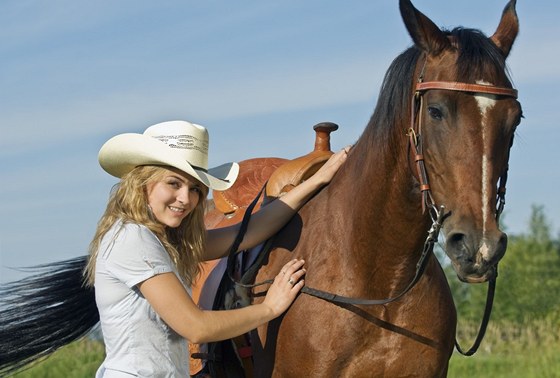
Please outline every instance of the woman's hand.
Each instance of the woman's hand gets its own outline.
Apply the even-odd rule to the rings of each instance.
[[[303,268],[304,260],[300,260],[294,259],[287,263],[281,270],[275,278],[266,295],[263,304],[269,307],[276,318],[285,311],[286,311],[304,285],[303,277],[307,271]]]
[[[268,322],[282,314],[291,305],[298,293],[304,285],[303,278],[305,272],[303,260],[290,260],[281,270],[270,287],[266,296],[262,303],[232,310],[208,311],[201,310],[193,301],[181,282],[173,272],[163,273],[152,277],[142,282],[138,286],[141,293],[148,301],[156,313],[176,332],[193,343],[202,343],[229,339],[250,331]]]
[[[328,184],[332,179],[335,174],[341,166],[346,160],[349,151],[352,146],[347,146],[337,152],[333,154],[323,165],[309,180],[316,180],[321,185]]]

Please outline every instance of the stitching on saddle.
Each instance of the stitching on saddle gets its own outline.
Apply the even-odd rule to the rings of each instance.
[[[226,194],[224,194],[228,192],[222,192],[222,197],[225,202],[233,208],[233,211],[231,212],[235,212],[241,207],[237,205],[229,199],[228,199]]]

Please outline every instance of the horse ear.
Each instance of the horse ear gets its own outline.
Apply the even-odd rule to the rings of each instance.
[[[413,6],[410,0],[400,0],[399,2],[400,12],[406,27],[416,46],[429,53],[435,55],[439,54],[444,49],[450,46],[450,43],[446,36],[432,21]]]
[[[499,49],[501,50],[504,57],[508,56],[519,30],[519,23],[515,8],[516,0],[510,0],[504,9],[499,25],[494,35],[490,38]]]

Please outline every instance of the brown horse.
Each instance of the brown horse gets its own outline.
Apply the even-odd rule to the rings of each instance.
[[[295,218],[275,238],[272,252],[256,278],[257,283],[273,277],[287,260],[296,257],[307,261],[306,285],[341,296],[365,298],[389,298],[398,295],[413,280],[433,214],[443,204],[445,215],[442,230],[446,251],[459,278],[473,284],[495,278],[498,260],[505,254],[507,237],[498,227],[496,201],[500,196],[497,183],[507,170],[510,149],[515,130],[521,119],[521,109],[505,69],[505,62],[518,32],[518,21],[513,0],[506,6],[496,32],[489,39],[477,30],[459,28],[444,32],[406,0],[400,0],[401,15],[415,45],[395,59],[386,74],[375,111],[365,130],[349,154],[346,164],[329,185],[303,207]],[[417,285],[399,300],[382,306],[366,306],[338,303],[301,294],[283,317],[258,329],[253,338],[256,377],[315,377],[410,376],[433,377],[446,376],[455,336],[456,312],[447,281],[437,260],[431,257]]]

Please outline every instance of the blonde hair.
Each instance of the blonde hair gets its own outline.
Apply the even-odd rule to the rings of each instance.
[[[154,219],[148,205],[146,190],[148,184],[160,181],[169,172],[168,168],[157,166],[140,166],[123,176],[118,184],[112,189],[106,210],[97,225],[97,229],[89,248],[89,256],[87,265],[84,270],[85,285],[93,287],[95,278],[95,265],[101,240],[112,226],[120,220],[124,223],[133,223],[145,226],[157,236],[176,265],[179,274],[187,285],[191,285],[200,270],[199,265],[203,258],[206,241],[206,232],[204,222],[205,207],[208,191],[206,187],[201,184],[201,193],[197,206],[185,218],[177,228],[170,228]]]

